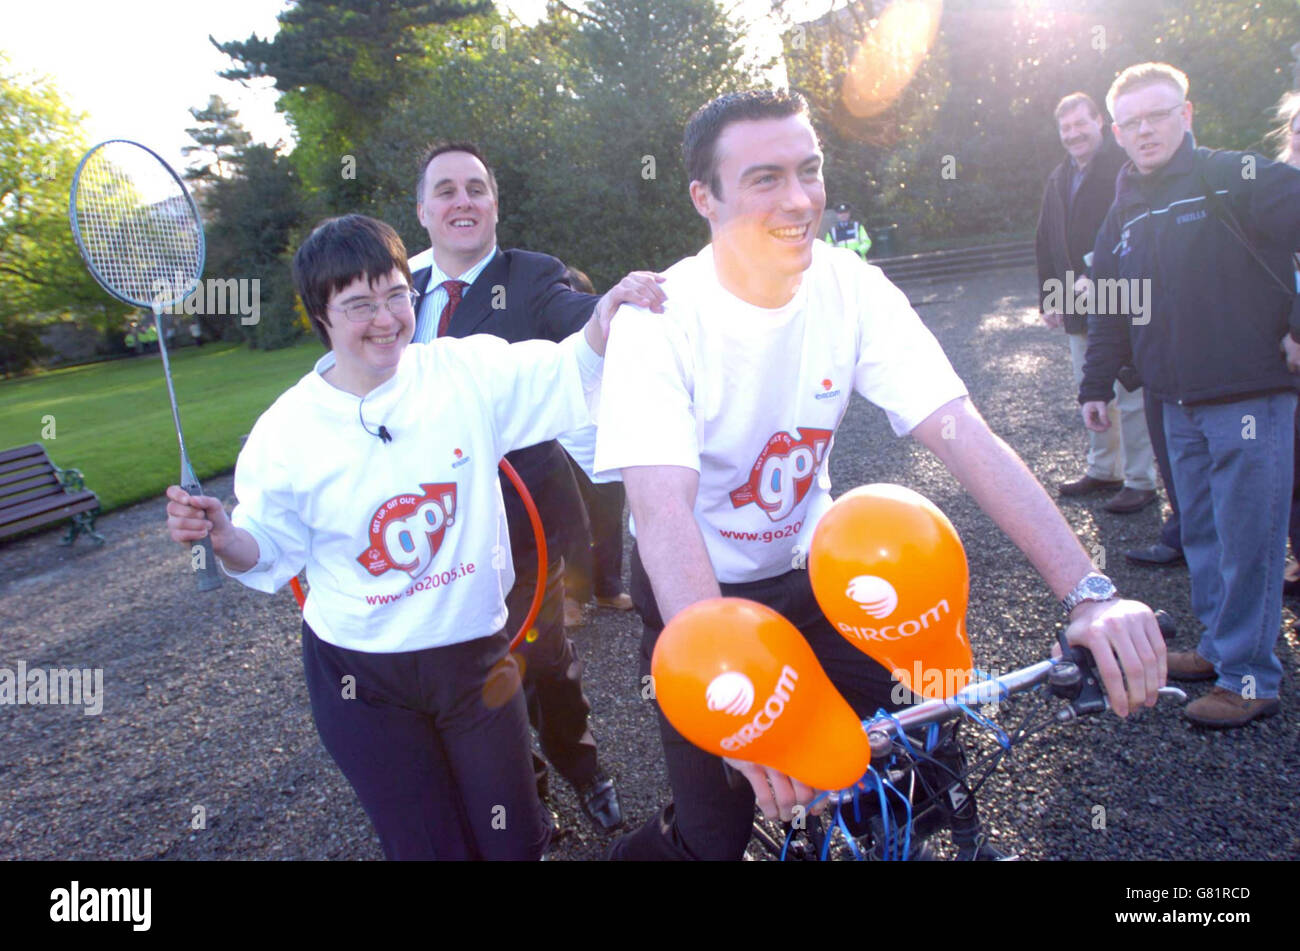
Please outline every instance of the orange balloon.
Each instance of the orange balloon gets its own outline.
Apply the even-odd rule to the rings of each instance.
[[[969,682],[972,657],[964,622],[968,599],[968,566],[961,541],[949,519],[923,495],[894,484],[873,484],[854,489],[837,500],[818,523],[810,547],[809,568],[811,584],[821,610],[843,636],[890,671],[912,691],[928,699],[950,697]]]
[[[657,700],[670,723],[692,743],[712,754],[758,763],[780,771],[818,789],[843,789],[856,783],[866,771],[871,757],[869,743],[858,717],[832,685],[805,639],[787,619],[766,606],[741,598],[717,598],[693,604],[674,617],[661,633],[652,658],[652,674]]]

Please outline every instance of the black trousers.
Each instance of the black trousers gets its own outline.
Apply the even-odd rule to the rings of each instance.
[[[725,768],[723,760],[694,746],[673,728],[656,705],[656,713],[674,800],[642,827],[618,840],[609,855],[616,860],[740,860],[751,834],[756,800],[748,781]],[[858,650],[831,626],[814,599],[807,572],[796,570],[773,578],[744,584],[721,584],[722,595],[748,598],[773,608],[793,623],[804,635],[831,681],[860,717],[866,718],[880,709],[898,709],[891,695],[895,684],[886,669]],[[645,625],[641,648],[640,673],[643,678],[650,673],[650,660],[663,624],[647,577],[634,546],[631,559],[631,594]]]
[[[1163,422],[1163,403],[1152,396],[1149,388],[1144,388],[1144,407],[1150,439],[1162,481],[1170,502],[1171,514],[1161,527],[1160,542],[1166,546],[1180,552],[1182,551],[1180,514],[1173,480]]]
[[[590,705],[582,689],[581,677],[583,666],[563,625],[564,562],[562,557],[549,566],[544,599],[534,626],[538,636],[524,642],[514,654],[522,666],[528,719],[536,730],[544,756],[565,779],[578,786],[592,782],[598,771],[596,743],[588,723]],[[507,597],[508,617],[506,633],[513,638],[526,616],[534,594],[536,582],[536,563],[530,570],[516,562],[517,580]]]
[[[622,580],[623,558],[623,517],[626,495],[622,482],[594,484],[582,469],[570,460],[587,517],[581,525],[577,519],[571,521],[566,556],[566,594],[583,605],[594,597],[613,598],[624,592]]]
[[[530,740],[517,666],[506,652],[507,640],[503,634],[425,650],[382,654],[349,650],[324,642],[304,621],[302,635],[303,662],[313,715],[323,745],[349,780],[378,835],[386,857],[393,860],[539,859],[551,835],[551,820],[538,799],[529,759]]]

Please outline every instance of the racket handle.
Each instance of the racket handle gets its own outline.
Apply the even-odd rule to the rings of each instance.
[[[206,536],[191,546],[191,563],[196,575],[197,587],[200,592],[211,591],[221,586],[223,581],[222,573],[215,556],[210,537]],[[201,486],[196,479],[185,479],[181,487],[189,495],[198,496],[203,494]]]
[[[210,537],[205,537],[194,544],[202,549],[202,557],[198,564],[202,566],[195,568],[198,590],[202,592],[213,590],[221,586],[223,582],[222,573],[214,554]],[[193,545],[191,549],[193,555]]]

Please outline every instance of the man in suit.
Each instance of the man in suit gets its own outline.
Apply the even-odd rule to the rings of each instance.
[[[566,284],[564,264],[549,255],[497,247],[498,196],[495,175],[473,144],[443,142],[426,149],[417,186],[417,216],[431,239],[430,263],[412,273],[414,287],[420,293],[413,342],[426,342],[437,337],[489,333],[513,342],[532,339],[560,340],[581,329],[595,308],[606,314],[626,302],[657,309],[664,297],[655,275],[643,271],[630,274],[603,297],[575,292]],[[563,625],[563,544],[565,523],[581,503],[563,449],[553,440],[510,453],[507,457],[532,495],[542,519],[549,556],[545,597],[535,624],[536,634],[520,648],[529,713],[547,759],[574,786],[584,812],[605,832],[622,825],[622,815],[613,782],[598,765],[595,742],[587,722],[590,706],[581,689],[582,666]],[[515,582],[507,597],[509,632],[516,633],[533,599],[537,576],[537,549],[530,520],[516,489],[503,474],[501,486],[507,512]],[[544,765],[539,772],[539,791],[545,790]]]
[[[1101,110],[1087,93],[1077,92],[1062,98],[1055,110],[1059,136],[1068,157],[1048,176],[1035,240],[1043,321],[1051,328],[1064,328],[1070,347],[1076,388],[1080,381],[1087,344],[1087,317],[1062,306],[1066,295],[1074,295],[1074,280],[1087,274],[1084,255],[1091,251],[1099,228],[1114,198],[1116,177],[1126,157],[1114,141],[1105,136]],[[1117,493],[1103,506],[1109,511],[1121,514],[1136,512],[1155,501],[1155,459],[1140,387],[1132,391],[1117,383],[1109,410],[1111,420],[1121,423],[1102,432],[1090,432],[1086,471],[1081,478],[1059,485],[1060,496],[1082,496],[1105,490]]]

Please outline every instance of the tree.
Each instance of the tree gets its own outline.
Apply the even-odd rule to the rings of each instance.
[[[416,159],[431,138],[475,141],[492,164],[500,187],[500,244],[545,251],[589,272],[599,286],[607,285],[634,267],[662,266],[697,249],[707,235],[690,203],[679,149],[684,126],[692,111],[720,92],[752,84],[752,75],[741,66],[740,26],[727,19],[713,0],[666,0],[653,6],[621,0],[589,3],[581,12],[553,3],[548,19],[529,29],[493,13],[426,28],[419,73],[390,107],[356,158],[375,177],[368,210],[393,224],[414,252],[428,245],[415,216]]]
[[[413,252],[428,246],[428,240],[415,216],[415,197],[419,158],[429,142],[436,139],[472,141],[484,151],[495,171],[501,196],[499,237],[508,247],[533,234],[533,220],[520,208],[529,188],[530,169],[546,151],[566,99],[560,90],[565,86],[564,67],[550,31],[542,27],[527,29],[494,13],[455,20],[425,31],[425,51],[418,72],[400,98],[393,101],[369,141],[359,148],[356,162],[372,176],[369,211],[394,226]],[[530,236],[528,247],[540,247]]]
[[[45,354],[35,330],[38,323],[72,313],[91,317],[105,333],[119,326],[129,309],[108,297],[94,282],[78,255],[68,224],[67,207],[72,178],[85,146],[78,127],[83,117],[70,111],[48,79],[19,76],[8,71],[8,61],[0,54],[0,363],[5,374],[23,371]]]
[[[844,103],[847,64],[890,16],[891,7],[911,13],[923,7],[939,7],[933,0],[897,0],[893,3],[857,1],[836,16],[824,18],[847,34],[838,50],[819,40],[813,24],[805,25],[808,42],[798,51],[787,41],[786,57],[791,79],[811,99],[827,144],[827,185],[871,192],[870,220],[897,220],[916,238],[949,244],[1032,230],[1045,177],[1062,156],[1052,114],[1056,102],[1067,93],[1084,90],[1100,103],[1117,73],[1130,64],[1153,60],[1171,62],[1189,75],[1198,144],[1223,148],[1258,148],[1268,124],[1268,109],[1290,85],[1290,45],[1300,33],[1300,6],[1290,0],[1226,3],[1221,0],[1048,0],[1033,4],[991,4],[984,0],[948,0],[928,54],[910,81],[882,112],[864,119],[848,115]]]
[[[226,79],[272,78],[282,95],[279,105],[295,130],[299,145],[293,156],[297,170],[316,213],[331,213],[365,206],[375,182],[363,163],[361,174],[355,174],[357,155],[371,143],[374,128],[414,79],[425,50],[425,28],[492,9],[489,0],[300,0],[279,15],[279,30],[271,41],[253,35],[243,41],[211,42],[240,65],[221,74]],[[347,158],[352,158],[353,175],[347,174]]]
[[[259,314],[256,323],[247,323],[248,314],[222,316],[222,337],[240,335],[255,349],[274,349],[292,344],[302,330],[290,276],[291,249],[303,219],[296,174],[291,161],[266,145],[254,144],[239,149],[229,161],[233,174],[214,183],[207,196],[211,220],[207,228],[208,250],[206,274],[219,280],[248,281],[247,288],[257,288]],[[205,322],[209,328],[215,318],[209,317]]]
[[[182,148],[182,153],[187,156],[199,153],[200,161],[191,163],[184,173],[185,178],[198,189],[230,174],[229,166],[234,153],[251,143],[252,137],[237,120],[238,111],[228,106],[219,95],[211,95],[205,108],[192,107],[189,111],[199,125],[185,130],[196,144]]]
[[[591,0],[581,12],[561,3],[550,4],[552,44],[563,58],[561,107],[550,124],[544,150],[533,153],[518,165],[526,184],[517,197],[528,223],[527,246],[544,249],[589,272],[601,287],[609,284],[631,268],[663,267],[696,250],[707,238],[706,227],[689,200],[687,175],[681,159],[682,132],[690,116],[701,105],[720,94],[756,84],[755,74],[743,65],[743,25],[729,17],[715,0],[666,0],[652,5],[630,0]]]

